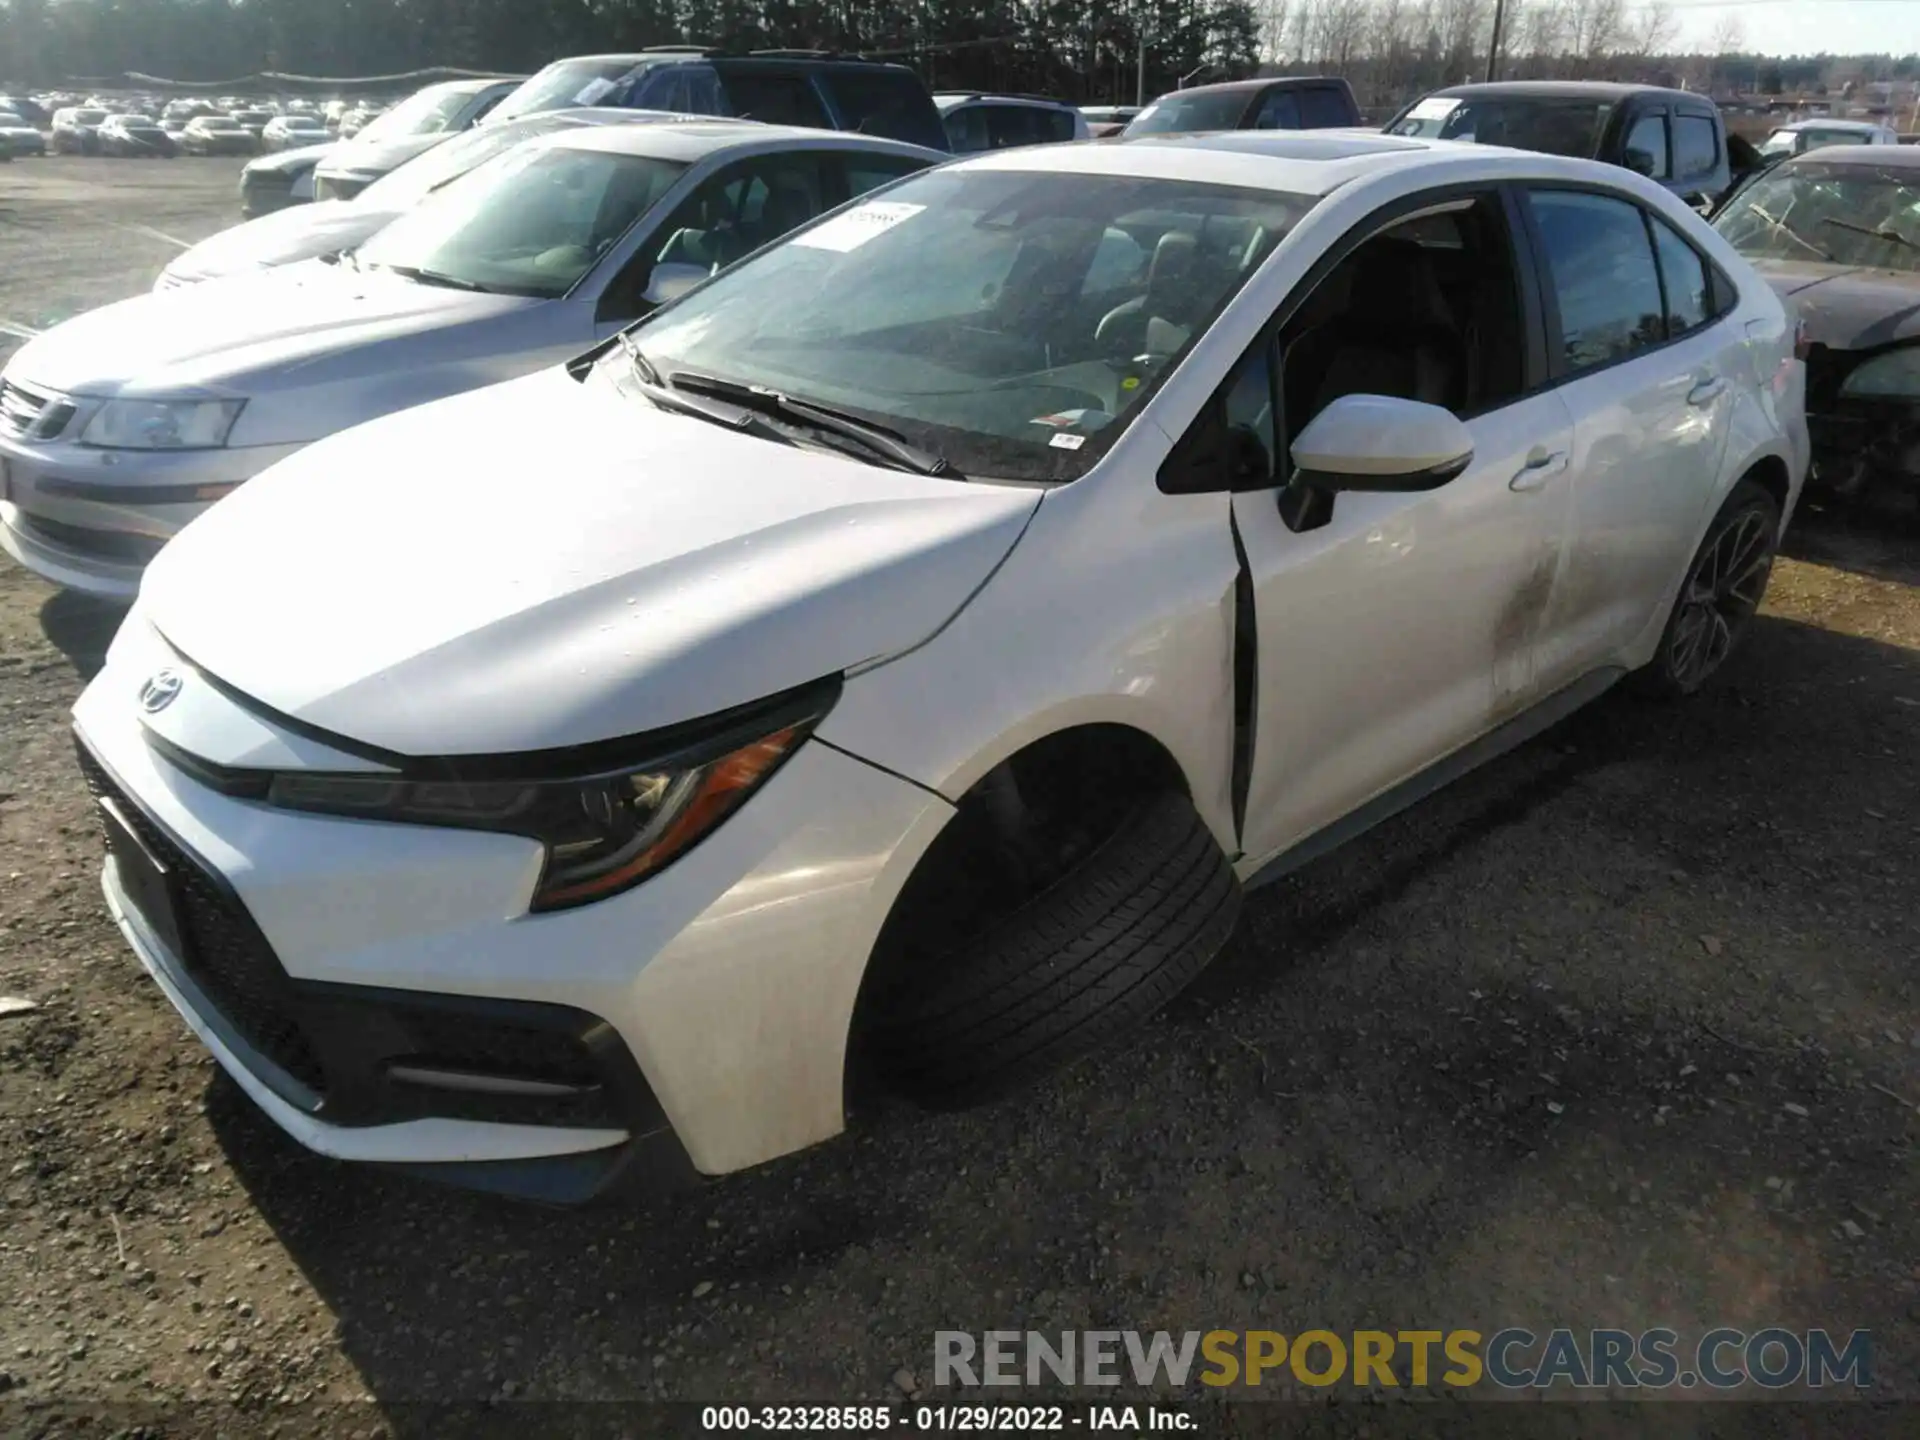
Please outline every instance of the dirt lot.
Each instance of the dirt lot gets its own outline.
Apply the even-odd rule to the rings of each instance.
[[[1713,693],[1675,710],[1612,699],[1249,904],[1241,931],[1213,973],[1135,1043],[1022,1096],[961,1116],[884,1112],[823,1149],[648,1207],[554,1215],[319,1162],[282,1139],[217,1072],[119,942],[95,888],[99,847],[70,754],[66,716],[116,617],[0,567],[0,993],[38,1002],[0,1027],[0,1387],[19,1400],[376,1398],[397,1426],[409,1400],[592,1397],[880,1401],[926,1380],[936,1328],[1404,1328],[1789,1326],[1873,1330],[1879,1398],[1920,1395],[1920,536],[1873,518],[1807,516],[1747,649]],[[233,162],[52,162],[0,166],[0,322],[25,330],[142,288],[170,251],[235,219]]]

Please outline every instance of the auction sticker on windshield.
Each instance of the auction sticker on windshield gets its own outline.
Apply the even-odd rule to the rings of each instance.
[[[792,239],[793,244],[845,253],[857,249],[875,237],[923,210],[923,205],[901,202],[873,201],[856,207]]]
[[[1417,103],[1408,114],[1407,118],[1417,120],[1442,119],[1451,114],[1461,103],[1460,99],[1452,97],[1428,97]]]

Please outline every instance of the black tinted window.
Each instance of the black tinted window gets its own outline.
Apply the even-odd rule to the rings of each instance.
[[[1654,219],[1652,225],[1661,277],[1665,287],[1669,336],[1676,336],[1697,328],[1712,318],[1714,308],[1708,270],[1702,257],[1665,222]]]
[[[918,78],[907,72],[882,69],[830,68],[821,77],[841,115],[841,127],[858,133],[871,134],[936,148],[944,148],[937,112]]]
[[[1254,128],[1302,129],[1302,116],[1297,92],[1280,90],[1271,92],[1263,98],[1254,122]]]
[[[1712,175],[1719,163],[1717,129],[1714,120],[1700,116],[1679,115],[1674,118],[1674,170],[1679,179],[1694,179]]]
[[[1035,113],[1024,106],[992,105],[984,107],[989,147],[994,149],[1021,146],[1036,143],[1040,137],[1036,134]]]
[[[810,81],[805,76],[740,69],[723,73],[723,80],[736,116],[769,123],[818,128],[834,128]]]
[[[1324,128],[1345,126],[1355,124],[1357,119],[1343,94],[1331,88],[1322,87],[1300,91],[1299,102],[1303,125],[1308,128]]]
[[[925,168],[923,161],[903,156],[866,155],[848,155],[844,162],[847,198],[854,198],[902,176]]]
[[[1566,191],[1534,191],[1528,196],[1549,266],[1559,313],[1563,361],[1567,371],[1578,371],[1613,362],[1664,339],[1665,316],[1659,279],[1642,212],[1630,202],[1598,195]]]
[[[1224,415],[1227,432],[1229,474],[1234,490],[1259,490],[1278,483],[1277,455],[1278,443],[1274,411],[1270,341],[1263,342],[1241,362],[1224,395]]]
[[[1656,179],[1666,179],[1669,173],[1668,159],[1667,121],[1664,115],[1654,114],[1642,117],[1634,123],[1625,144],[1625,154],[1630,168]]]

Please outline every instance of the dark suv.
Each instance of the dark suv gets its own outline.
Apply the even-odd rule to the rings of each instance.
[[[1162,95],[1130,121],[1121,133],[1126,136],[1246,129],[1309,129],[1359,127],[1364,123],[1348,82],[1338,77],[1290,76],[1197,86]]]
[[[923,82],[911,69],[822,51],[766,50],[741,53],[687,46],[663,46],[632,53],[575,57],[554,62],[527,79],[495,108],[485,123],[496,123],[543,111],[582,106],[607,106],[730,116],[773,123],[866,133],[943,150],[950,149],[941,119]]]

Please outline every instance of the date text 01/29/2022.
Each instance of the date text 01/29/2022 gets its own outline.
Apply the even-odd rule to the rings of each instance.
[[[701,1413],[703,1431],[812,1431],[877,1432],[885,1431],[997,1433],[1007,1431],[1153,1431],[1182,1432],[1194,1429],[1193,1415],[1173,1407],[1102,1404],[1082,1405],[918,1405],[907,1411],[880,1406],[793,1405],[789,1406],[706,1406]]]

